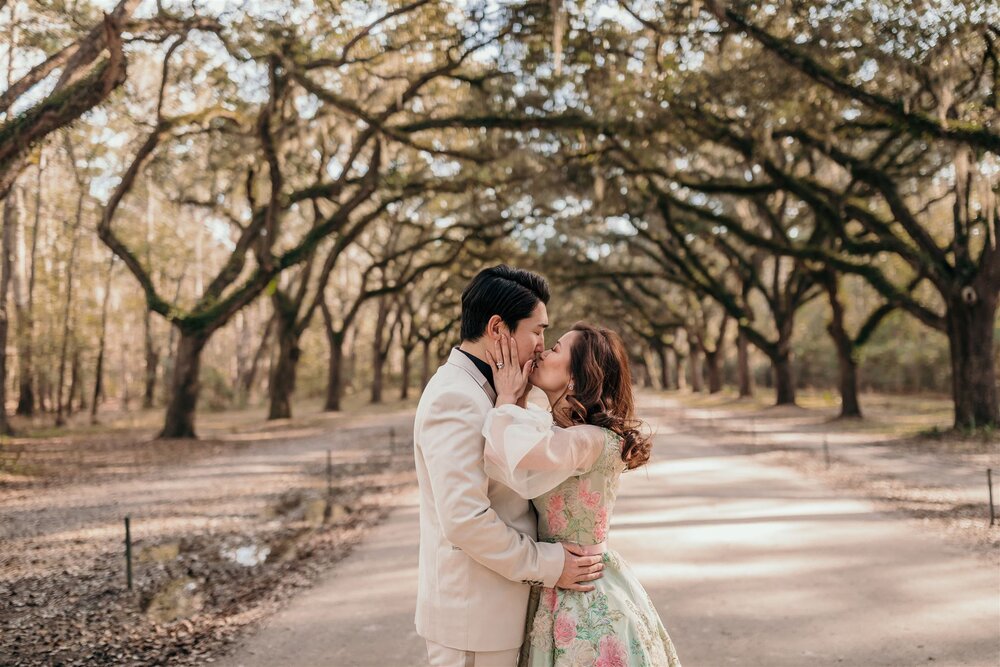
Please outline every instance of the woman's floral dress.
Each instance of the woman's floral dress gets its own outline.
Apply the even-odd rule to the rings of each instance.
[[[491,411],[484,427],[487,474],[533,500],[539,516],[538,532],[540,541],[577,543],[603,552],[604,569],[592,592],[580,592],[542,587],[537,609],[529,609],[528,630],[520,664],[536,667],[681,667],[674,646],[650,599],[623,558],[604,544],[624,464],[621,458],[621,439],[615,432],[595,426],[576,426],[566,429],[553,426],[551,414],[534,406],[525,409],[507,404]]]

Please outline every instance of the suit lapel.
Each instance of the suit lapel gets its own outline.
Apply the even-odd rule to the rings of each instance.
[[[447,363],[457,366],[470,375],[483,390],[489,398],[491,403],[495,404],[497,396],[487,379],[471,360],[462,352],[457,347],[452,349]]]

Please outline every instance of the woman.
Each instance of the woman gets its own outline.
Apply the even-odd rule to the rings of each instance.
[[[530,629],[522,655],[530,666],[681,667],[676,651],[648,596],[624,560],[605,543],[621,472],[644,465],[649,459],[650,439],[639,431],[640,422],[635,420],[630,371],[622,340],[612,331],[578,323],[536,361],[528,361],[522,368],[510,338],[499,341],[491,359],[498,398],[484,425],[486,474],[533,501],[539,516],[539,541],[577,543],[591,554],[603,553],[604,571],[589,593],[543,587],[540,603],[527,624]],[[552,413],[525,403],[529,380],[547,394]]]

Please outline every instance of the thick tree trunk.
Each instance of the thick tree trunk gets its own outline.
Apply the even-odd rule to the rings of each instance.
[[[778,341],[763,351],[771,358],[776,397],[776,405],[796,405],[796,388],[793,370],[792,349],[791,341],[794,323],[794,318],[789,315],[775,322],[778,334]]]
[[[707,371],[708,379],[709,393],[714,394],[720,392],[722,388],[722,359],[723,355],[721,349],[718,349],[713,351],[705,353]]]
[[[270,373],[268,390],[270,402],[270,406],[268,420],[291,418],[291,398],[295,388],[297,364],[301,355],[301,350],[299,346],[299,335],[295,329],[294,315],[291,320],[276,315],[277,325],[278,355]]]
[[[664,390],[668,390],[672,388],[670,373],[670,368],[669,359],[666,346],[661,344],[657,348],[657,354],[659,361],[659,369],[661,386]]]
[[[373,375],[370,398],[370,402],[374,404],[382,403],[383,398],[384,371],[385,363],[385,359],[379,351],[376,351],[373,361]]]
[[[328,376],[326,398],[324,410],[329,411],[337,411],[341,409],[343,386],[344,336],[340,331],[328,335],[329,349]]]
[[[968,303],[959,293],[948,300],[946,316],[952,371],[952,387],[954,402],[954,428],[996,427],[1000,425],[1000,417],[998,413],[997,370],[994,360],[994,342],[993,338],[998,304],[998,294],[994,287],[987,285],[973,292],[967,290]]]
[[[209,337],[209,333],[201,332],[194,333],[181,331],[174,362],[168,402],[164,426],[158,437],[165,439],[196,438],[194,419],[200,387],[199,374],[200,370],[201,354]]]
[[[739,327],[737,341],[737,366],[739,393],[739,398],[749,397],[753,396],[752,378],[749,365],[749,342],[743,329]]]
[[[783,353],[779,352],[771,357],[773,375],[776,394],[776,405],[795,405],[796,398],[793,372],[790,351],[786,351]]]
[[[692,343],[689,347],[689,366],[691,374],[691,387],[693,392],[702,392],[704,388],[703,377],[703,368],[702,364],[701,351],[697,345]]]
[[[857,348],[855,342],[848,333],[845,326],[845,312],[838,295],[839,283],[836,273],[828,272],[819,277],[826,290],[831,310],[831,319],[827,326],[827,330],[834,344],[838,356],[839,387],[841,398],[840,418],[862,418],[859,397],[859,376],[856,356]]]

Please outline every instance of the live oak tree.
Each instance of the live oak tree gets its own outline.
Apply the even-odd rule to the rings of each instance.
[[[302,54],[303,38],[274,24],[266,27],[274,32],[261,44],[242,34],[243,46],[222,29],[220,39],[230,57],[239,62],[259,63],[266,72],[267,100],[254,108],[242,102],[243,111],[234,112],[214,101],[195,112],[170,116],[164,110],[171,85],[186,85],[169,77],[170,56],[184,45],[182,39],[173,42],[164,55],[152,131],[145,138],[109,199],[99,230],[102,238],[124,263],[144,288],[149,308],[168,319],[180,333],[162,437],[193,437],[193,416],[197,401],[200,353],[213,333],[265,290],[282,271],[310,257],[321,240],[335,234],[344,239],[366,219],[365,206],[376,200],[383,183],[390,199],[406,185],[406,163],[390,163],[382,174],[382,144],[385,137],[394,138],[386,126],[428,83],[459,70],[466,58],[490,40],[467,42],[458,30],[445,26],[433,40],[418,39],[413,32],[404,31],[384,45],[373,29],[388,19],[379,16],[372,24],[354,27],[333,59]],[[192,143],[194,137],[210,142],[213,150],[235,157],[247,150],[260,156],[261,172],[252,174],[243,190],[247,200],[242,219],[231,220],[238,230],[233,251],[193,307],[183,309],[163,298],[136,254],[116,232],[112,224],[117,208],[132,187],[147,161],[172,142]],[[302,161],[291,162],[286,148],[307,123],[302,113],[314,113],[324,118],[338,117],[354,131],[325,168],[301,168]],[[368,89],[367,106],[344,102],[328,91],[335,81],[349,88]],[[301,94],[300,84],[315,97],[317,110],[305,112],[291,107],[292,94]],[[311,203],[321,212],[318,219],[302,220],[301,209]],[[431,64],[417,69],[405,61],[406,52]],[[235,179],[229,180],[228,197],[238,193]],[[423,20],[432,22],[435,10],[432,6]],[[256,164],[243,158],[242,163],[247,171]],[[424,11],[418,3],[409,11]]]
[[[30,150],[53,132],[68,125],[105,100],[126,80],[126,67],[122,36],[127,21],[140,4],[139,0],[121,0],[108,15],[89,19],[89,27],[79,32],[72,20],[84,17],[61,15],[51,37],[63,38],[62,43],[56,42],[47,35],[25,35],[23,44],[8,43],[7,60],[11,62],[15,47],[23,52],[33,47],[43,53],[41,61],[22,76],[10,83],[0,96],[0,112],[6,116],[0,127],[0,202],[5,198],[24,167]],[[38,88],[52,76],[56,82],[39,95]],[[71,38],[65,39],[63,29],[68,27]]]
[[[971,11],[964,3],[925,13],[910,3],[888,3],[883,9],[868,5],[719,2],[660,3],[616,3],[634,22],[588,20],[576,13],[562,49],[563,72],[574,72],[580,108],[602,122],[602,133],[591,152],[596,158],[620,145],[644,158],[658,133],[674,150],[671,178],[680,190],[678,199],[707,213],[724,212],[725,200],[785,197],[807,212],[817,233],[792,243],[751,232],[734,215],[713,225],[774,256],[783,255],[829,285],[830,271],[859,276],[881,295],[885,305],[869,314],[873,324],[889,309],[901,309],[949,337],[956,427],[997,424],[996,372],[992,353],[1000,269],[996,197],[997,34],[989,11]],[[684,178],[691,157],[721,156],[730,169],[705,170],[702,180]],[[837,350],[847,351],[847,340],[838,334]]]
[[[913,21],[918,8],[900,3],[887,17],[862,6],[825,22],[791,12],[782,26],[752,20],[748,4],[735,3],[714,10],[724,29],[752,40],[768,58],[757,62],[779,64],[807,90],[821,90],[834,98],[835,104],[811,103],[797,116],[769,126],[765,134],[743,132],[739,139],[722,139],[761,165],[760,177],[780,184],[812,207],[818,219],[842,240],[840,252],[822,251],[808,254],[840,271],[865,276],[890,301],[949,337],[956,428],[1000,424],[994,359],[992,349],[1000,287],[996,161],[1000,146],[1000,135],[995,128],[998,88],[997,33],[987,14],[966,14],[964,6],[941,9],[926,21]],[[927,280],[936,290],[940,307],[929,307],[905,294],[906,288],[873,274],[867,264],[841,250],[881,251],[899,257],[910,269],[909,281]],[[781,158],[781,151],[807,154],[826,168],[823,178],[808,179],[790,171]],[[854,40],[837,38],[840,31]]]

